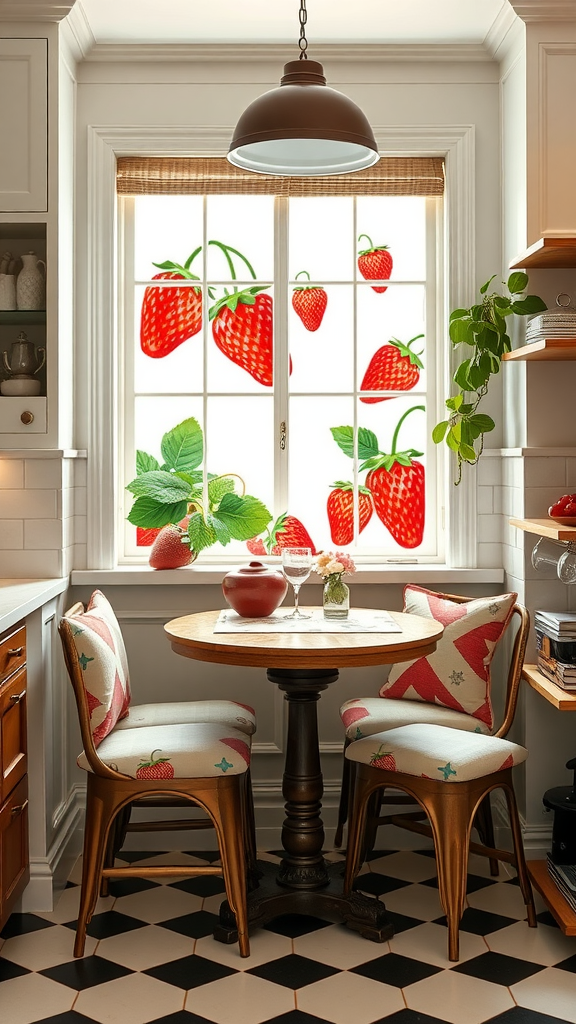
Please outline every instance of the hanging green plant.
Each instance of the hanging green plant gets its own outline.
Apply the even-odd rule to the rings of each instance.
[[[507,329],[506,318],[512,315],[524,316],[541,312],[547,308],[542,299],[534,295],[524,295],[529,278],[524,272],[513,272],[504,286],[510,294],[504,295],[497,291],[487,292],[496,274],[480,288],[480,301],[469,308],[458,308],[450,314],[449,334],[453,345],[466,344],[472,352],[459,365],[452,378],[459,389],[456,394],[445,401],[450,416],[436,425],[432,433],[434,443],[439,444],[444,441],[457,457],[457,471],[456,486],[461,482],[463,464],[476,465],[483,451],[484,435],[495,428],[494,420],[488,415],[478,412],[478,407],[488,391],[490,378],[499,372],[503,355],[511,350],[511,341]]]

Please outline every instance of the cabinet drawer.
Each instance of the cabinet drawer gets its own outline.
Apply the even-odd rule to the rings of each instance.
[[[0,804],[27,772],[27,738],[26,715],[26,671],[24,667],[1,686],[0,693]]]
[[[13,434],[23,434],[45,433],[47,422],[47,397],[22,397],[0,396],[0,433]]]
[[[27,776],[25,776],[0,808],[0,928],[4,924],[29,879],[28,824],[28,801]]]
[[[26,634],[25,627],[23,626],[6,636],[0,641],[0,684],[25,665],[26,661]]]

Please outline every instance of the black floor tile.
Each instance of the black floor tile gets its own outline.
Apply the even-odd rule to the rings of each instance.
[[[131,864],[142,860],[158,856],[161,851],[140,851],[122,850],[116,855],[120,861],[124,861]]]
[[[351,969],[351,972],[391,986],[404,988],[442,971],[442,969],[429,964],[421,963],[416,960],[393,953],[388,953]]]
[[[24,968],[13,962],[0,956],[0,983],[31,973],[28,969]]]
[[[557,922],[551,913],[547,910],[546,910],[537,915],[537,921],[542,924],[553,927],[560,928]]]
[[[190,878],[170,884],[170,888],[176,889],[199,896],[204,898],[219,894],[225,894],[225,885],[222,877],[209,875]]]
[[[129,895],[147,890],[155,887],[159,884],[148,879],[135,877],[129,878],[111,879],[109,885],[110,895],[116,898]]]
[[[145,926],[145,922],[113,910],[110,910],[94,916],[87,927],[87,934],[90,936],[99,940],[119,934],[141,928]],[[76,921],[66,922],[64,926],[76,931]]]
[[[567,1024],[564,1020],[522,1007],[516,1006],[496,1016],[485,1022],[485,1024]]]
[[[311,959],[295,954],[291,954],[261,965],[247,972],[271,982],[292,989],[298,989],[310,984],[317,982],[340,972],[339,970]]]
[[[386,909],[386,913],[394,928],[394,934],[399,934],[402,932],[421,925],[423,923],[421,919],[415,919],[407,915],[403,915]]]
[[[467,892],[472,893],[481,890],[490,886],[499,880],[498,878],[489,878],[473,874],[469,874],[467,878]]]
[[[95,955],[75,960],[38,972],[52,980],[76,990],[81,990],[112,981],[130,974],[134,972],[122,966],[99,956]]]
[[[189,850],[183,852],[192,857],[196,857],[209,863],[212,863],[222,858],[219,850],[206,851],[202,850]]]
[[[365,857],[365,861],[368,862],[399,852],[395,850],[373,850]]]
[[[355,881],[353,887],[355,891],[363,892],[372,895],[379,896],[405,887],[414,883],[375,872],[360,875]]]
[[[186,990],[195,988],[237,973],[236,970],[194,954],[147,970],[144,973],[166,983]]]
[[[514,923],[515,919],[491,913],[474,908],[468,907],[465,910],[460,923],[460,930],[472,933],[478,935],[486,935],[503,928],[509,926]],[[446,926],[447,922],[445,915],[434,922],[435,923]]]
[[[560,969],[575,973],[576,973],[576,954],[561,962],[554,964],[554,967]]]
[[[181,1010],[150,1022],[148,1024],[212,1024],[214,1022],[185,1010]]]
[[[490,951],[453,967],[451,972],[464,974],[509,987],[544,969],[542,965],[521,959]]]
[[[293,914],[286,914],[278,917],[264,926],[266,930],[291,938],[296,938],[322,928],[329,926],[331,922],[326,920],[307,915]]]
[[[186,936],[197,939],[213,933],[215,927],[219,920],[217,915],[204,911],[199,911],[161,922],[162,927]]]
[[[53,923],[45,920],[31,913],[12,913],[0,933],[1,939],[7,939],[32,932],[49,927],[53,927]]]
[[[300,1010],[293,1010],[279,1016],[266,1020],[265,1024],[329,1024],[325,1019],[310,1015]]]
[[[48,1018],[43,1018],[35,1024],[94,1024],[93,1019],[85,1016],[73,1010],[69,1010]]]
[[[446,1024],[445,1019],[436,1018],[411,1009],[405,1008],[391,1015],[373,1022],[373,1024]]]

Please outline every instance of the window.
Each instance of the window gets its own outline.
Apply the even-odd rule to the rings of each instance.
[[[320,194],[286,193],[286,180],[245,175],[241,188],[225,160],[207,160],[235,183],[208,175],[184,192],[180,181],[171,195],[164,184],[151,188],[150,161],[119,161],[123,309],[121,327],[125,396],[120,490],[140,473],[155,472],[167,463],[160,446],[162,436],[191,419],[189,443],[196,453],[187,481],[198,501],[193,506],[207,524],[206,505],[228,489],[258,499],[252,510],[260,527],[248,550],[267,554],[300,523],[316,549],[347,548],[360,560],[442,562],[441,467],[430,431],[440,417],[436,387],[442,373],[437,337],[442,328],[442,180],[440,160],[393,161],[389,164],[435,166],[434,186],[396,174],[396,188],[368,187],[361,174],[316,181]],[[134,516],[136,501],[145,492],[136,485],[125,497],[122,515],[125,561],[144,560],[154,534],[144,527],[162,524]],[[246,557],[247,543],[240,527],[230,538],[216,530],[226,543],[206,547],[204,558]],[[136,187],[124,163],[144,165],[149,177]],[[183,511],[179,483],[173,495],[174,513]]]

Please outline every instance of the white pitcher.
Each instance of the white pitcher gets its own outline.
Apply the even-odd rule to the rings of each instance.
[[[43,260],[38,259],[35,253],[32,251],[21,256],[23,266],[16,280],[16,301],[18,310],[45,310],[45,274],[46,266]],[[40,269],[42,265],[44,272]]]

